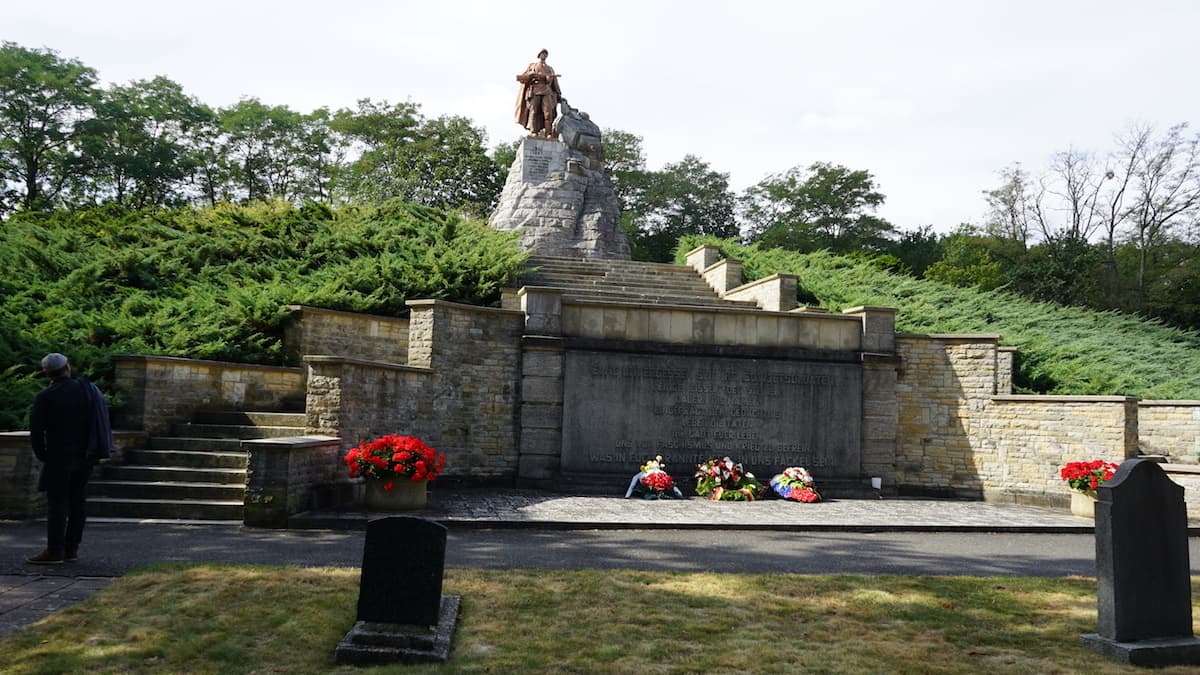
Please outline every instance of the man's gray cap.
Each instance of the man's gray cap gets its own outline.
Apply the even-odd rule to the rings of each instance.
[[[41,364],[44,372],[52,373],[63,369],[68,366],[68,361],[67,357],[60,353],[51,353],[42,358]]]

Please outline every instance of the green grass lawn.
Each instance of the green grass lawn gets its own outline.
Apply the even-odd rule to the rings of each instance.
[[[688,673],[709,672],[1100,673],[1128,671],[1077,645],[1078,634],[1096,631],[1095,581],[1087,579],[861,576],[756,575],[623,571],[465,570],[447,570],[444,593],[462,595],[463,605],[448,665],[390,666],[381,672]],[[0,640],[0,673],[143,673],[361,672],[333,665],[333,649],[355,620],[358,570],[204,565],[151,567],[123,577],[91,599]]]

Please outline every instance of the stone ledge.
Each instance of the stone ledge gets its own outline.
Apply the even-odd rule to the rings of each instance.
[[[1147,407],[1153,407],[1157,406],[1166,407],[1200,407],[1200,400],[1140,400],[1138,406]]]
[[[1139,397],[1124,396],[1079,395],[995,395],[990,398],[994,403],[1124,403],[1132,401],[1140,401]]]
[[[898,312],[897,308],[881,306],[856,306],[841,310],[843,314],[848,314],[866,312],[879,312],[895,314]]]
[[[256,370],[298,373],[303,369],[292,366],[280,366],[261,364],[195,359],[179,357],[152,355],[114,354],[109,358],[115,362],[153,362],[157,361],[180,364],[195,364],[203,366],[215,366],[245,370]]]
[[[374,361],[349,357],[326,355],[307,355],[303,357],[304,363],[335,364],[356,365],[384,370],[403,371],[428,374],[435,372],[432,368]]]
[[[323,435],[307,435],[301,436],[254,439],[246,439],[241,442],[242,447],[250,446],[255,449],[279,449],[283,450],[302,449],[331,446],[336,446],[342,441],[339,437]]]
[[[1166,473],[1171,474],[1200,475],[1200,464],[1159,463],[1159,465]]]
[[[798,279],[797,275],[777,273],[754,281],[745,283],[727,291],[724,297],[728,299],[729,296],[749,290],[757,286],[776,283],[780,281],[789,279],[794,280]]]
[[[1002,339],[1002,335],[998,334],[947,334],[933,333],[929,334],[911,333],[896,333],[896,338],[910,338],[939,340],[944,341],[993,342],[997,342]]]
[[[395,322],[407,322],[407,317],[400,317],[331,309],[306,305],[290,304],[284,307],[292,312],[310,312],[324,314],[329,314],[339,316],[345,316],[373,320],[379,320]]]
[[[502,316],[523,317],[524,313],[518,310],[512,310],[497,308],[476,306],[434,299],[406,300],[406,306],[413,308],[425,308],[429,307],[454,309],[464,311]]]
[[[798,317],[795,311],[770,311],[747,306],[743,307],[730,307],[715,305],[686,305],[611,301],[577,298],[564,298],[563,305],[594,307],[610,307],[622,309],[637,309],[651,311],[678,311],[698,313],[731,314],[740,314],[758,316],[774,316],[783,317],[795,320],[799,318],[858,322],[862,321],[859,317],[828,314],[815,314],[805,317]]]

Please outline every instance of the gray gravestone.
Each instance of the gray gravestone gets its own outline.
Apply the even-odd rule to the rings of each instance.
[[[338,664],[366,665],[393,662],[446,661],[460,600],[457,596],[441,596],[447,532],[444,526],[426,519],[404,516],[373,519],[368,523],[361,572],[356,624],[337,647],[335,653]]]
[[[1182,487],[1172,482],[1155,462],[1133,458],[1123,463],[1110,481],[1099,488],[1095,507],[1098,617],[1099,633],[1081,636],[1081,641],[1088,647],[1114,659],[1135,665],[1200,664],[1200,642],[1193,637],[1192,626],[1190,574],[1186,513]]]
[[[429,520],[413,517],[388,517],[373,520],[368,523],[364,547],[357,612],[357,620],[412,625],[432,625],[437,623],[441,598],[447,530],[444,526]]]

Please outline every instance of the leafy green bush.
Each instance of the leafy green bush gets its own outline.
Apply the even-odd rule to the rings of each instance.
[[[0,430],[22,427],[34,392],[45,383],[37,379],[38,359],[49,350],[68,354],[77,373],[93,375],[104,385],[111,377],[110,355],[118,353],[157,354],[269,364],[283,363],[282,332],[290,303],[395,316],[406,314],[406,299],[433,298],[475,304],[490,304],[525,261],[513,233],[502,233],[452,213],[393,200],[377,206],[337,209],[311,204],[299,208],[283,203],[220,206],[208,209],[133,211],[112,208],[47,214],[21,214],[0,225],[0,387]]]
[[[741,260],[748,281],[777,273],[797,274],[802,295],[815,297],[824,306],[836,311],[859,304],[897,307],[897,331],[917,333],[1001,333],[1004,343],[1018,348],[1018,370],[1014,375],[1016,388],[1026,392],[1071,395],[1129,395],[1152,399],[1200,399],[1200,335],[1122,313],[1098,311],[1029,300],[1006,291],[980,291],[891,273],[874,264],[821,252],[804,254],[778,249],[764,249],[719,239],[693,236],[682,239],[676,257],[681,260],[686,252],[702,244],[717,245],[726,257]]]

